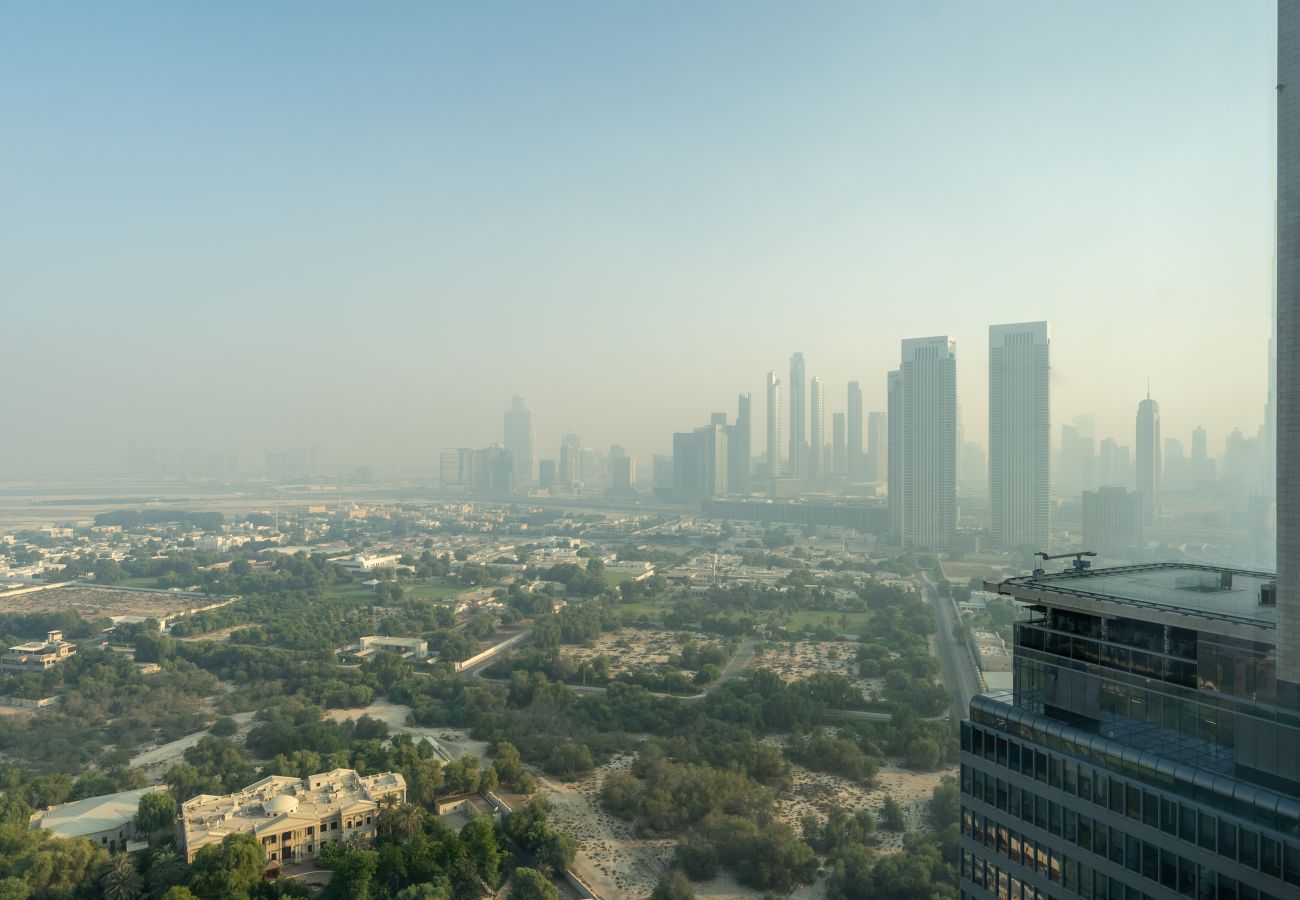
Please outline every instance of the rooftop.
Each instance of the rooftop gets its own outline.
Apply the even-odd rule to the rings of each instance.
[[[1128,566],[1023,576],[985,585],[987,589],[1027,602],[1116,616],[1130,616],[1140,612],[1142,617],[1204,630],[1240,633],[1257,640],[1272,638],[1260,632],[1261,628],[1270,632],[1276,627],[1277,607],[1260,603],[1263,588],[1276,582],[1276,574],[1183,563],[1154,563]]]
[[[88,798],[52,807],[47,811],[33,815],[32,826],[46,828],[61,837],[75,837],[89,835],[121,827],[132,819],[137,811],[140,798],[148,793],[165,790],[165,786],[153,786],[124,792]]]

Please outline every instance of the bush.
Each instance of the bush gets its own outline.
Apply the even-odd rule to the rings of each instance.
[[[218,718],[209,729],[209,733],[216,737],[226,738],[234,735],[238,730],[238,723],[232,718],[227,716]]]

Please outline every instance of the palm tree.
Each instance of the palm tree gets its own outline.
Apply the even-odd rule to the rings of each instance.
[[[101,886],[105,900],[136,900],[141,896],[143,885],[142,879],[131,856],[125,852],[111,857],[101,878]]]
[[[159,900],[171,886],[185,883],[188,868],[184,859],[172,846],[158,846],[153,849],[151,861],[148,867],[146,880],[147,894],[150,900]]]

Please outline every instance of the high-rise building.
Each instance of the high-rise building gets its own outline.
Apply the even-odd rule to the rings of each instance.
[[[842,477],[847,474],[846,462],[847,450],[847,437],[846,414],[837,412],[832,415],[832,457],[831,474]]]
[[[1050,503],[1050,335],[1047,321],[989,327],[989,484],[991,508],[991,537],[995,546],[1006,548],[1028,546],[1038,549],[1048,548]]]
[[[935,551],[950,546],[956,527],[956,462],[957,434],[955,341],[947,335],[903,340],[900,370],[890,374],[889,457],[889,490],[891,517],[895,519],[897,538],[904,548]],[[895,409],[895,391],[899,408]]]
[[[901,428],[903,401],[903,376],[901,371],[896,370],[887,373],[887,431],[886,472],[889,533],[897,541],[902,542],[903,526],[903,501],[902,440]],[[895,427],[895,422],[900,423],[900,427]]]
[[[735,422],[729,429],[728,444],[729,459],[728,468],[730,481],[729,490],[734,493],[747,494],[751,492],[751,447],[752,425],[752,396],[748,393],[738,394],[738,412]]]
[[[558,483],[565,488],[570,488],[581,480],[579,455],[581,451],[581,442],[579,436],[571,433],[562,437],[559,460]]]
[[[789,473],[796,477],[802,477],[808,473],[808,464],[805,456],[807,444],[806,379],[804,358],[802,352],[795,352],[790,359],[790,381],[788,391],[788,409],[789,451],[787,462]]]
[[[768,371],[767,376],[767,427],[766,459],[769,478],[778,477],[784,469],[785,457],[782,386],[781,382],[775,371]]]
[[[847,426],[845,473],[850,481],[860,481],[864,479],[866,461],[863,450],[863,402],[861,386],[858,381],[850,381],[847,390]]]
[[[1095,491],[1084,491],[1082,497],[1084,547],[1089,550],[1104,551],[1133,548],[1140,543],[1142,532],[1140,496],[1119,485],[1102,485]]]
[[[549,490],[556,486],[557,480],[557,463],[555,459],[549,458],[539,460],[539,486],[545,490]]]
[[[514,467],[513,479],[516,486],[522,487],[532,483],[535,454],[535,446],[533,414],[525,405],[523,396],[516,394],[512,399],[510,408],[504,413],[504,447],[511,453]]]
[[[674,484],[673,457],[668,455],[656,454],[652,456],[652,466],[653,488],[655,496],[660,499],[670,499],[672,494]]]
[[[673,434],[673,496],[679,502],[693,502],[726,494],[729,489],[728,468],[729,460],[728,445],[729,431],[728,426],[714,423],[688,432]]]
[[[871,411],[867,417],[867,460],[865,481],[880,483],[887,481],[887,466],[888,456],[886,415],[884,411]]]
[[[636,478],[636,471],[635,460],[625,455],[610,457],[611,467],[611,493],[620,496],[627,496],[634,493]]]
[[[468,491],[472,478],[472,469],[473,451],[469,448],[443,448],[440,452],[439,463],[440,486],[446,490]]]
[[[1149,395],[1139,403],[1136,420],[1136,468],[1137,490],[1140,495],[1144,525],[1153,524],[1161,485],[1162,465],[1159,406]]]
[[[1215,461],[1208,456],[1208,447],[1206,430],[1201,426],[1197,426],[1194,430],[1192,436],[1190,467],[1190,477],[1193,488],[1202,489],[1215,480]]]
[[[1098,458],[1098,485],[1114,485],[1131,486],[1133,481],[1130,469],[1129,447],[1119,445],[1112,437],[1101,440]]]
[[[472,462],[470,474],[470,492],[475,495],[500,497],[514,492],[514,466],[511,454],[502,444],[495,444],[485,448],[472,450]]]
[[[1280,0],[1278,24],[1277,129],[1277,574],[1169,563],[1027,575],[1003,581],[996,590],[1024,604],[1029,615],[1015,623],[1014,692],[974,697],[961,732],[961,897],[1221,898],[1271,900],[1300,896],[1300,634],[1300,274],[1300,15],[1300,0]],[[1142,516],[1158,486],[1158,413],[1153,403],[1139,432],[1139,491]]]
[[[827,447],[825,437],[825,397],[823,383],[821,377],[814,377],[811,381],[811,430],[810,451],[808,463],[808,473],[814,475],[824,474],[826,469],[825,456]]]
[[[1076,497],[1083,491],[1096,487],[1094,431],[1092,416],[1076,416],[1072,422],[1061,426],[1061,440],[1055,487],[1058,494],[1068,497]]]

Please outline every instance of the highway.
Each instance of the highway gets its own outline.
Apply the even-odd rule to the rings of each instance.
[[[928,600],[934,611],[937,629],[937,644],[944,684],[948,687],[951,698],[950,710],[954,722],[968,717],[970,701],[974,695],[981,692],[974,662],[967,647],[953,637],[953,628],[957,614],[951,599],[940,597],[937,589],[926,574],[922,572],[921,579]]]

